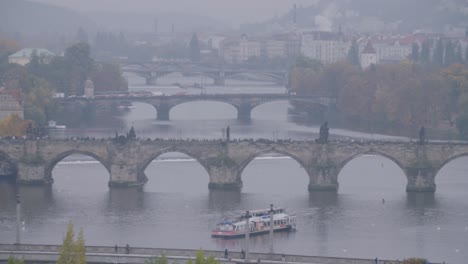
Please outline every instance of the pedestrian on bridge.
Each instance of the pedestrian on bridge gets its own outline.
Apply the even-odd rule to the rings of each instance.
[[[130,253],[130,249],[129,244],[126,244],[126,254],[129,254]]]
[[[227,259],[228,259],[228,249],[226,248],[224,252],[224,258]]]
[[[116,243],[114,249],[115,249],[115,253],[119,252],[118,251],[118,245]]]

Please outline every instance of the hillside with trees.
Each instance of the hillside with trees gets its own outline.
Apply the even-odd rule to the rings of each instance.
[[[433,130],[455,133],[464,138],[468,138],[468,68],[464,65],[456,62],[448,64],[443,63],[439,66],[436,62],[428,63],[407,60],[399,64],[374,65],[364,70],[347,62],[337,63],[323,67],[319,62],[301,59],[290,72],[290,86],[297,94],[306,95],[321,95],[336,98],[336,121],[344,126],[351,125],[356,129],[371,132],[379,131],[404,135],[413,135],[422,126]],[[317,106],[304,104],[295,104],[296,110],[301,112],[318,113]]]

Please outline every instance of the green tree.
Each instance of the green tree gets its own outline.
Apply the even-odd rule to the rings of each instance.
[[[67,48],[65,52],[65,62],[67,67],[71,93],[76,95],[80,95],[84,94],[84,84],[86,80],[91,72],[93,67],[93,60],[90,56],[90,46],[86,43],[77,43]]]
[[[455,63],[456,58],[455,57],[455,48],[453,42],[449,40],[446,44],[445,47],[445,54],[444,65],[447,66],[451,65],[454,63]]]
[[[301,56],[298,56],[293,66],[293,68],[303,68],[310,69],[316,72],[318,72],[323,69],[323,65],[320,60],[312,59],[303,55],[299,55]]]
[[[85,243],[82,230],[80,230],[77,240],[75,242],[74,237],[73,224],[69,223],[67,227],[67,232],[63,241],[63,243],[60,251],[60,255],[57,261],[57,264],[86,264],[86,255]]]
[[[420,58],[421,62],[425,63],[429,63],[431,60],[431,56],[430,52],[431,44],[429,41],[430,40],[425,40],[422,44]]]
[[[464,62],[463,57],[462,48],[460,44],[461,43],[458,43],[455,49],[456,50],[455,53],[455,60],[454,62],[459,64],[463,64]]]
[[[444,66],[444,47],[443,42],[441,38],[439,38],[436,43],[436,45],[433,56],[433,62],[436,64],[441,67]]]
[[[57,264],[74,264],[74,254],[75,250],[74,245],[74,237],[73,224],[69,223],[67,227],[67,231],[60,251],[60,255],[57,261]]]
[[[75,260],[74,264],[86,264],[86,253],[85,242],[84,238],[83,231],[81,228],[80,231],[76,241],[75,242],[74,248]]]
[[[119,66],[114,64],[105,63],[103,64],[95,65],[92,74],[91,78],[94,84],[95,88],[95,92],[123,91],[128,91],[128,84],[123,76]]]
[[[353,39],[350,49],[349,49],[347,57],[347,61],[351,64],[356,66],[360,66],[359,49],[356,39]]]
[[[198,38],[196,34],[194,33],[192,36],[189,46],[189,55],[190,59],[192,62],[196,62],[200,61],[201,58],[200,49]]]
[[[7,264],[25,264],[25,261],[22,259],[20,259],[10,256],[7,261]]]

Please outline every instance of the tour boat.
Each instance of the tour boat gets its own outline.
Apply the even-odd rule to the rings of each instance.
[[[243,237],[247,234],[245,228],[247,223],[246,215],[244,214],[233,220],[224,220],[216,225],[216,229],[211,231],[211,236],[217,238],[234,238]],[[262,210],[258,210],[250,211],[249,226],[250,226],[249,235],[253,235],[268,234],[270,231],[270,209],[266,209]],[[287,214],[283,208],[273,208],[273,232],[294,230],[296,227],[295,216]]]

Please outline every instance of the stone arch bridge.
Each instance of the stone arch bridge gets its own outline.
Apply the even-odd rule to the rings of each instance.
[[[312,191],[319,190],[334,191],[338,189],[338,174],[348,162],[361,155],[372,154],[383,156],[393,161],[400,167],[407,177],[407,192],[435,192],[435,178],[440,169],[450,161],[463,156],[468,156],[468,144],[456,143],[428,143],[424,145],[407,142],[370,142],[366,143],[334,142],[323,144],[307,141],[238,141],[230,142],[220,141],[172,140],[130,140],[125,143],[117,143],[112,140],[0,140],[0,155],[17,168],[17,184],[47,184],[53,182],[52,171],[58,162],[71,154],[83,154],[93,157],[103,165],[110,174],[109,187],[122,187],[143,185],[147,180],[145,170],[152,160],[167,152],[178,152],[186,154],[197,160],[209,174],[209,189],[240,189],[242,185],[242,171],[255,158],[267,153],[278,153],[293,158],[304,168],[309,177],[308,189]]]
[[[335,103],[335,99],[330,97],[318,96],[303,96],[284,94],[223,94],[189,95],[148,96],[132,94],[126,95],[116,95],[98,96],[94,98],[89,98],[77,97],[61,99],[62,98],[55,99],[61,101],[66,104],[73,102],[79,104],[86,105],[87,102],[96,102],[97,108],[104,107],[108,107],[112,104],[118,104],[124,102],[136,102],[150,104],[157,110],[157,120],[169,120],[170,112],[172,108],[180,104],[196,101],[210,101],[221,102],[229,104],[236,108],[237,112],[238,120],[245,121],[251,120],[251,113],[253,109],[259,105],[275,101],[282,101],[286,100],[297,101],[302,101],[316,104],[321,106],[324,110]]]

